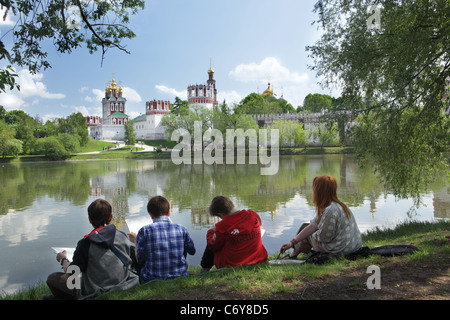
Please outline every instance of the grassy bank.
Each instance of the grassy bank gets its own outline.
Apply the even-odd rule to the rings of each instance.
[[[163,146],[163,152],[135,152],[142,150],[138,148],[133,148],[133,152],[126,148],[122,148],[122,150],[103,151],[99,153],[83,154],[81,153],[70,156],[66,161],[89,160],[103,160],[134,159],[138,160],[149,159],[171,159],[171,151],[165,151]],[[320,148],[313,147],[308,149],[300,148],[281,148],[279,152],[280,156],[298,155],[296,156],[307,155],[343,154],[353,153],[353,148],[332,147]],[[28,156],[21,156],[13,158],[12,157],[0,158],[0,163],[18,163],[29,162],[52,161],[41,155],[30,155]],[[249,155],[247,150],[246,157]]]
[[[371,256],[353,261],[342,259],[333,260],[323,265],[306,264],[302,265],[263,265],[228,268],[201,274],[199,266],[189,268],[191,276],[148,283],[127,291],[109,293],[101,295],[96,299],[117,300],[171,299],[202,300],[235,299],[327,299],[402,299],[408,293],[419,299],[416,295],[421,294],[428,299],[449,299],[450,233],[450,221],[440,221],[438,222],[412,222],[400,225],[393,229],[376,229],[363,234],[363,244],[372,248],[379,245],[396,244],[412,244],[419,248],[420,252],[398,257]],[[49,291],[45,284],[41,283],[12,295],[3,295],[1,299],[38,300]],[[368,276],[366,270],[369,265],[380,266],[382,279],[381,290],[368,290],[366,284]],[[278,254],[273,252],[268,259],[273,261]],[[433,295],[429,294],[430,289]]]

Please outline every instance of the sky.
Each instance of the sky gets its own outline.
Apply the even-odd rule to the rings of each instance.
[[[86,116],[101,115],[101,103],[108,81],[121,81],[124,96],[127,100],[127,114],[132,119],[145,112],[145,102],[153,99],[174,101],[176,96],[187,100],[187,86],[193,84],[205,84],[208,79],[207,72],[211,64],[216,82],[219,103],[225,101],[231,107],[253,92],[262,93],[270,82],[278,98],[282,96],[296,108],[303,103],[305,96],[310,93],[323,93],[337,97],[337,93],[321,87],[315,73],[307,67],[313,64],[305,46],[312,45],[320,38],[321,32],[312,22],[318,19],[313,10],[315,0],[236,0],[218,1],[196,0],[154,0],[146,2],[144,10],[131,17],[129,25],[137,37],[123,41],[130,54],[112,49],[107,52],[102,64],[100,51],[91,55],[85,47],[78,48],[69,54],[59,54],[50,42],[45,44],[52,67],[33,75],[26,70],[14,67],[19,76],[20,91],[15,90],[0,94],[0,104],[7,110],[23,110],[32,117],[37,116],[45,121],[79,112]],[[8,17],[5,21],[0,20],[0,31],[5,43],[15,17]],[[7,65],[3,59],[0,63],[1,69]]]

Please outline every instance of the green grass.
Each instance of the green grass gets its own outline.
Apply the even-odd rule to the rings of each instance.
[[[73,155],[66,160],[80,160],[131,159],[171,159],[171,153],[167,152],[155,153],[157,152],[131,153],[126,147],[118,150],[112,150],[98,154],[80,154],[83,153],[102,151],[106,147],[116,145],[113,143],[99,140],[89,139],[88,143],[80,149],[79,154]],[[281,156],[286,155],[311,155],[352,153],[354,149],[350,147],[324,147],[292,148],[287,148],[283,147],[278,151]],[[12,157],[0,158],[0,163],[34,162],[37,161],[51,161],[40,155],[24,155],[17,157]],[[166,148],[171,149],[178,144],[174,141],[160,140],[144,140],[145,145],[156,147],[162,146],[164,152]],[[248,150],[246,150],[246,156],[248,156]],[[135,147],[132,151],[136,151]],[[143,150],[138,148],[137,150]]]
[[[200,266],[190,266],[189,271],[191,275],[170,280],[155,281],[126,291],[113,292],[101,295],[96,299],[117,300],[170,299],[178,298],[183,299],[218,297],[224,292],[235,295],[244,294],[247,298],[262,299],[270,299],[273,294],[290,294],[295,286],[301,285],[303,279],[312,279],[327,276],[338,276],[345,273],[352,268],[382,263],[384,258],[379,256],[371,256],[351,261],[342,258],[333,260],[323,265],[305,264],[300,266],[296,265],[272,265],[266,264],[222,269],[206,273],[200,273]],[[440,234],[450,232],[450,221],[440,221],[438,222],[411,222],[402,224],[393,229],[373,229],[363,235],[363,245],[371,247],[390,244],[412,244],[418,247],[422,251],[400,257],[394,257],[388,259],[398,259],[411,264],[419,264],[424,261],[439,256],[446,258],[450,257],[450,247],[448,239]],[[34,286],[22,290],[12,295],[0,295],[1,299],[35,300],[50,292],[44,283],[39,283]],[[274,260],[279,253],[269,254],[269,260]]]
[[[84,146],[80,148],[80,153],[85,153],[89,152],[102,151],[104,147],[107,147],[113,145],[113,143],[99,140],[91,139],[89,139],[88,143]]]
[[[281,147],[279,151],[280,155],[313,155],[318,154],[316,155],[327,154],[350,154],[355,152],[355,149],[352,147],[309,147],[305,148],[299,147]]]
[[[177,142],[173,141],[161,140],[144,140],[144,144],[149,146],[158,147],[162,146],[162,148],[166,148],[171,149],[177,145]]]

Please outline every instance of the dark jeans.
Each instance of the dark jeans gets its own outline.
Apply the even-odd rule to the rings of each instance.
[[[202,268],[209,269],[213,267],[214,265],[214,253],[206,246],[205,250],[203,254],[202,259],[200,264]]]
[[[66,273],[62,272],[56,272],[49,275],[46,282],[55,299],[62,300],[72,300],[76,299],[76,293],[75,289],[68,289],[67,285],[67,281],[70,275]]]

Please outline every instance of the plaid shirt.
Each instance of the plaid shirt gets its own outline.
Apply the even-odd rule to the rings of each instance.
[[[141,228],[136,236],[137,258],[140,263],[144,265],[141,270],[141,278],[145,281],[150,281],[156,278],[170,278],[179,276],[188,275],[187,268],[186,253],[193,255],[196,251],[192,240],[187,230],[184,226],[173,223],[168,216],[161,216],[154,220],[152,224],[147,225]]]

